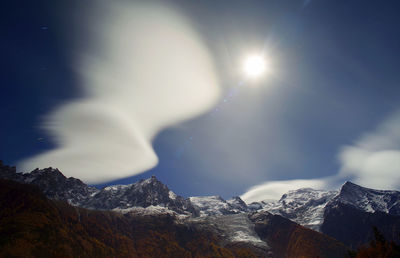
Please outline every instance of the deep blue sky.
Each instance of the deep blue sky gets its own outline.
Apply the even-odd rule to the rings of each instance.
[[[227,197],[243,193],[248,188],[263,181],[302,178],[316,178],[335,174],[339,169],[337,155],[340,147],[351,143],[364,133],[371,130],[393,111],[400,108],[400,22],[398,1],[343,1],[323,0],[305,1],[207,1],[169,1],[188,17],[200,33],[214,57],[224,91],[223,95],[229,95],[241,81],[235,74],[235,57],[249,45],[262,47],[266,45],[276,61],[275,66],[281,76],[263,83],[271,90],[263,90],[262,86],[252,90],[239,89],[234,96],[220,102],[219,111],[215,111],[161,132],[156,138],[153,144],[160,161],[157,167],[138,176],[120,180],[112,183],[129,183],[154,174],[177,193],[185,196],[218,194]],[[50,1],[6,1],[1,7],[1,91],[0,112],[2,123],[0,129],[0,159],[11,166],[21,160],[54,147],[53,140],[38,127],[43,116],[64,102],[83,97],[77,77],[72,68],[71,54],[82,30],[80,26],[80,17],[85,14],[79,1],[68,1],[63,5]]]

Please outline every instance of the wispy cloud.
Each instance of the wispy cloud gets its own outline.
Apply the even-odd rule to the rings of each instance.
[[[170,8],[158,5],[123,3],[101,1],[101,6],[94,6],[87,22],[88,36],[80,43],[91,46],[79,49],[76,59],[77,72],[81,75],[83,89],[87,93],[85,98],[65,104],[45,117],[42,127],[50,133],[58,146],[55,149],[23,161],[18,165],[25,171],[39,167],[58,166],[66,175],[80,178],[89,183],[97,183],[141,173],[157,164],[157,157],[151,145],[151,141],[160,130],[203,113],[213,106],[219,95],[217,80],[209,53],[194,30],[190,27],[184,17]]]
[[[259,201],[267,199],[278,199],[287,191],[306,187],[310,187],[316,189],[331,189],[337,187],[346,180],[350,180],[363,186],[379,189],[398,189],[400,185],[400,111],[394,113],[382,123],[373,131],[363,135],[351,145],[343,146],[339,151],[338,156],[340,164],[340,169],[338,173],[330,177],[302,180],[268,181],[250,188],[241,196],[244,201],[248,202]]]
[[[339,176],[344,177],[350,177],[355,182],[368,187],[377,188],[385,188],[389,189],[399,187],[400,183],[400,112],[396,112],[373,131],[362,136],[352,145],[343,147],[340,152],[339,159],[342,165]]]

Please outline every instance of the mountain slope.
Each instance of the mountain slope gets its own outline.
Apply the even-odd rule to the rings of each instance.
[[[40,191],[38,187],[0,179],[0,257],[138,257],[288,257],[315,257],[315,253],[323,257],[330,257],[334,254],[338,254],[337,258],[347,250],[343,245],[332,239],[319,233],[302,227],[280,216],[264,213],[260,215],[236,214],[217,216],[179,218],[168,214],[145,216],[138,216],[131,213],[124,214],[110,211],[89,210],[72,206],[66,203],[47,199]]]
[[[296,190],[292,190],[282,196],[279,201],[271,202],[272,201],[267,202],[253,203],[248,206],[255,207],[255,210],[262,210],[267,211],[273,214],[280,215],[308,228],[319,231],[320,227],[323,222],[324,209],[327,204],[337,193],[336,191],[330,191],[316,190],[309,188],[303,188]]]
[[[128,185],[121,185],[105,187],[94,195],[87,199],[85,202],[81,203],[81,206],[92,209],[111,210],[115,209],[118,210],[125,210],[134,207],[140,207],[159,206],[167,208],[180,214],[184,214],[198,216],[199,212],[192,204],[189,200],[177,195],[167,188],[168,187],[159,181],[156,177],[152,176],[151,178]]]
[[[324,221],[321,227],[321,232],[331,236],[354,248],[367,243],[374,239],[374,234],[373,227],[376,227],[383,235],[386,239],[400,243],[400,221],[399,210],[400,192],[396,191],[387,191],[371,189],[359,186],[350,182],[346,182],[341,188],[339,194],[332,199],[326,206],[324,213]]]
[[[255,224],[255,230],[263,241],[264,240],[273,248],[275,257],[346,257],[347,253],[347,248],[340,242],[323,234],[301,226],[281,216],[272,214],[268,212],[254,212],[249,217]]]
[[[347,181],[341,188],[339,194],[332,199],[328,206],[331,207],[339,203],[347,204],[363,211],[372,213],[377,212],[381,212],[393,215],[400,215],[400,192],[396,191],[381,190],[377,190],[363,187]]]
[[[95,211],[71,206],[65,203],[47,200],[37,187],[4,180],[0,180],[0,257],[161,257],[257,257],[250,247],[226,246],[221,245],[221,238],[213,232],[203,228],[176,223],[175,218],[169,215],[149,216],[137,216],[106,211]]]
[[[9,177],[32,184],[24,185],[10,181],[0,181],[0,252],[0,256],[34,257],[59,256],[73,257],[77,256],[94,257],[152,257],[156,256],[201,257],[286,257],[285,252],[295,256],[299,254],[305,257],[315,257],[312,252],[301,247],[313,250],[307,245],[313,245],[318,254],[330,253],[335,253],[337,248],[344,252],[346,248],[333,239],[311,230],[304,231],[302,226],[276,215],[272,221],[267,218],[260,221],[254,216],[260,212],[249,213],[249,207],[238,197],[227,201],[216,197],[201,197],[193,202],[176,195],[154,177],[126,186],[112,186],[99,190],[83,192],[77,191],[78,195],[87,197],[79,199],[79,205],[90,207],[92,210],[70,205],[77,203],[71,201],[75,189],[86,189],[87,186],[76,179],[67,179],[57,169],[37,170],[30,174],[17,174],[14,168],[0,166],[0,176]],[[60,192],[72,195],[65,195],[50,191],[63,182],[73,182],[72,186],[60,186]],[[203,212],[202,216],[197,216],[198,209]],[[46,199],[42,192],[54,200]],[[280,237],[289,234],[290,238]],[[319,239],[319,243],[312,240]],[[298,246],[293,244],[302,243]]]
[[[230,200],[226,201],[219,196],[200,196],[198,197],[189,197],[190,202],[200,211],[200,216],[236,214],[245,212],[249,211],[247,205],[239,197],[235,197]]]
[[[118,210],[122,211],[131,209],[133,207],[142,207],[157,206],[162,208],[166,208],[179,214],[198,216],[199,212],[192,204],[189,200],[177,195],[170,190],[154,176],[150,178],[133,184],[112,186],[106,187],[100,190],[86,185],[80,180],[72,177],[67,178],[57,169],[50,168],[40,169],[36,169],[29,173],[16,173],[15,167],[4,166],[0,162],[0,178],[12,180],[22,183],[32,184],[38,186],[47,197],[53,199],[66,201],[73,205],[91,209],[108,210]]]
[[[36,169],[29,173],[16,173],[16,167],[4,166],[0,160],[0,178],[16,181],[22,183],[29,183],[38,186],[47,197],[52,199],[69,201],[68,202],[73,205],[78,205],[87,200],[91,196],[92,196],[100,191],[93,187],[89,187],[80,180],[72,177],[67,178],[57,169],[50,168],[40,169],[42,170]]]

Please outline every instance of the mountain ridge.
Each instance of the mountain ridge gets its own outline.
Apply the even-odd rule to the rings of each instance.
[[[331,253],[339,253],[342,258],[346,253],[346,247],[340,242],[322,234],[311,230],[305,231],[303,227],[282,217],[278,229],[275,224],[275,220],[271,221],[265,211],[266,217],[254,217],[245,213],[216,216],[196,217],[187,217],[181,218],[172,214],[164,213],[143,215],[134,213],[122,214],[118,212],[103,210],[90,210],[71,205],[66,202],[48,199],[37,185],[22,184],[14,181],[0,179],[0,256],[6,257],[164,257],[286,257],[284,253],[306,257],[315,257],[315,253],[322,257],[334,257]],[[262,233],[280,230],[285,225],[284,238]],[[311,246],[304,248],[307,243]],[[297,246],[298,241],[303,244]]]
[[[239,197],[235,197],[229,200],[225,200],[219,196],[201,196],[185,198],[176,194],[154,176],[128,185],[119,185],[109,186],[99,189],[88,186],[78,179],[74,178],[66,178],[59,169],[48,168],[40,170],[36,169],[30,173],[16,173],[15,167],[6,166],[0,163],[0,178],[36,185],[50,199],[65,201],[72,205],[95,210],[116,211],[123,214],[154,215],[169,214],[187,222],[189,218],[199,218],[192,221],[205,224],[212,224],[227,236],[231,234],[232,228],[227,225],[221,228],[218,217],[231,221],[243,222],[242,230],[238,230],[240,237],[230,237],[230,239],[241,239],[242,243],[247,242],[253,245],[259,240],[254,240],[254,232],[245,227],[253,227],[241,216],[250,216],[250,214],[267,212],[273,215],[281,216],[307,228],[318,231],[354,247],[367,243],[373,238],[372,225],[381,228],[385,236],[392,240],[400,241],[392,236],[396,232],[400,232],[400,192],[396,191],[377,190],[363,187],[350,182],[345,182],[339,191],[328,191],[303,188],[292,190],[282,196],[277,202],[259,202],[247,204]],[[369,221],[366,225],[360,224],[356,229],[365,233],[361,236],[346,230],[347,223],[355,223],[352,214],[357,214],[357,221]],[[393,224],[384,223],[385,218]],[[358,210],[351,214],[350,210]],[[343,212],[347,216],[340,216]]]

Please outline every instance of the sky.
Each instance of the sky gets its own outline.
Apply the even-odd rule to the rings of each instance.
[[[217,1],[48,1],[10,1],[4,4],[0,14],[2,33],[1,41],[0,112],[3,121],[0,130],[0,158],[5,164],[16,165],[18,171],[28,172],[37,167],[58,167],[65,175],[79,178],[88,184],[100,187],[112,184],[127,184],[154,175],[176,193],[184,196],[219,195],[225,198],[240,195],[246,202],[279,198],[285,191],[305,187],[336,190],[346,179],[370,188],[387,189],[400,189],[400,35],[400,3],[396,1],[277,0]],[[271,67],[260,79],[250,79],[242,71],[246,55],[262,55]]]

